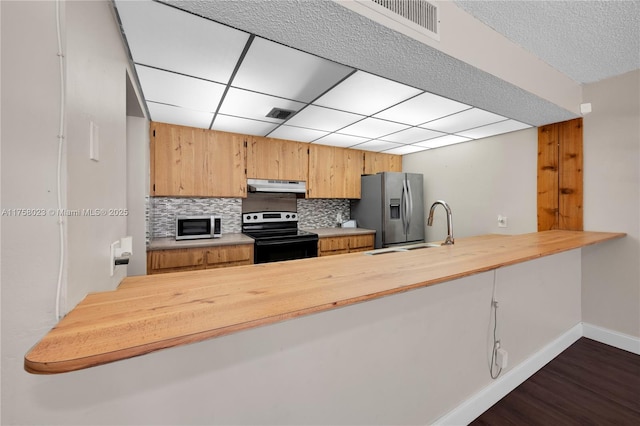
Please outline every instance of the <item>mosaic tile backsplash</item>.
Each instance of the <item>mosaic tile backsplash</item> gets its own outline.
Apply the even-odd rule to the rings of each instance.
[[[192,215],[215,214],[222,217],[222,233],[241,233],[242,198],[184,198],[162,197],[149,197],[147,210],[148,238],[175,237],[175,215]],[[342,215],[342,221],[350,219],[350,201],[346,199],[297,199],[297,210],[299,217],[299,227],[305,229],[336,227],[338,214]]]
[[[242,202],[240,198],[183,198],[161,197],[151,197],[150,204],[150,213],[149,218],[152,238],[171,237],[175,236],[175,219],[177,215],[205,215],[214,214],[222,218],[221,225],[222,233],[237,233],[241,232],[241,212]]]
[[[337,215],[340,214],[344,222],[350,218],[350,201],[347,199],[297,199],[297,210],[299,218],[299,228],[308,229],[332,227],[336,227],[337,223]]]

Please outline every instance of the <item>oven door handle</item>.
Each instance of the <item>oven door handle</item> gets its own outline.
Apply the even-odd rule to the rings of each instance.
[[[295,244],[299,243],[316,242],[319,240],[315,237],[309,237],[307,238],[298,238],[291,240],[272,240],[266,241],[262,240],[255,240],[256,246],[271,246],[278,245]]]

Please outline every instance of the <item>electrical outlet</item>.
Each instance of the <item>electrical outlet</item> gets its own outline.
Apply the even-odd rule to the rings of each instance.
[[[508,362],[508,353],[505,349],[499,348],[498,348],[496,352],[496,365],[500,368],[504,369],[507,368]]]
[[[506,216],[498,215],[498,227],[505,228],[507,228],[508,224],[507,218]]]

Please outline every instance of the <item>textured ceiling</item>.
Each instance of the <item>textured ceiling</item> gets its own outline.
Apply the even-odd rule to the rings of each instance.
[[[575,114],[539,97],[424,44],[372,21],[348,9],[333,1],[319,0],[294,1],[290,0],[266,1],[244,0],[223,1],[170,1],[166,3],[210,19],[339,63],[396,81],[495,113],[509,117],[535,126],[576,118]]]
[[[456,0],[456,4],[484,23],[532,53],[559,71],[580,83],[594,82],[640,68],[640,1],[634,1],[485,1],[462,1]]]

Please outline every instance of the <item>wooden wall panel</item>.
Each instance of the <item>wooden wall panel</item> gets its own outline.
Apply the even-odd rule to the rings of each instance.
[[[558,184],[559,180],[558,155],[558,124],[551,124],[538,128],[538,163],[537,186],[537,205],[538,231],[542,231],[554,229],[558,229]]]
[[[568,122],[562,123],[559,129],[559,138],[561,142],[559,146],[559,152],[560,170],[558,191],[559,199],[559,229],[568,230],[583,230],[583,151],[582,147],[583,135],[582,117]]]
[[[583,139],[582,117],[574,120],[542,126],[538,130],[538,186],[537,197],[538,231],[554,229],[573,230],[583,230],[583,155],[582,151]]]

